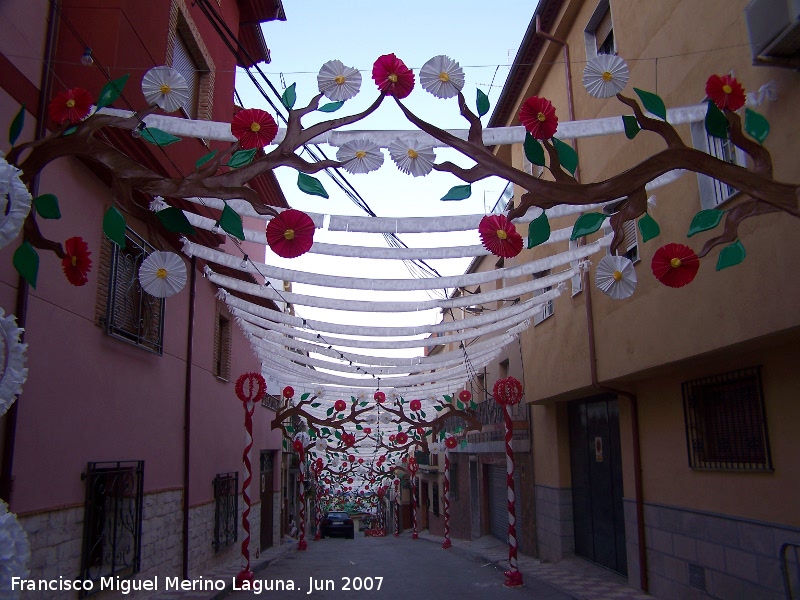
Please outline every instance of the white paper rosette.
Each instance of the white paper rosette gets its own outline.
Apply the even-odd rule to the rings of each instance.
[[[378,415],[371,411],[365,414],[364,420],[368,425],[372,425],[377,424],[378,420]]]
[[[384,155],[378,145],[366,139],[361,139],[345,143],[339,149],[336,156],[337,160],[344,163],[342,168],[352,174],[362,174],[377,170],[381,167],[384,161]]]
[[[396,391],[392,390],[392,391],[386,393],[386,398],[388,402],[393,403],[397,401],[400,397],[400,396]]]
[[[314,390],[313,394],[317,399],[321,399],[324,398],[326,392],[325,388],[319,387]]]
[[[615,299],[623,299],[632,295],[635,290],[637,282],[635,270],[632,262],[627,258],[620,256],[607,255],[602,258],[596,267],[595,280],[596,287],[606,294]]]
[[[430,453],[435,454],[437,454],[441,452],[442,448],[442,444],[439,442],[433,442],[429,444],[429,449]]]
[[[424,89],[436,97],[445,99],[456,96],[463,87],[465,80],[463,71],[457,62],[444,55],[439,55],[428,60],[421,68],[419,77],[420,83]]]
[[[8,505],[0,499],[0,597],[10,599],[19,597],[19,591],[12,592],[12,577],[27,578],[29,574],[28,564],[30,560],[30,544],[26,533],[18,521],[16,515],[8,511]]]
[[[317,452],[321,453],[325,453],[328,447],[328,443],[326,439],[321,437],[317,437],[315,444],[315,448]]]
[[[17,237],[24,221],[30,211],[32,200],[32,196],[18,175],[22,172],[10,164],[0,155],[0,248],[4,247]]]
[[[433,393],[429,393],[427,396],[427,399],[432,402],[437,402],[438,400],[438,395]]]
[[[381,424],[388,424],[392,422],[392,414],[387,412],[384,412],[380,414],[379,420]]]
[[[362,79],[361,74],[357,69],[345,66],[340,60],[332,60],[325,63],[321,68],[317,77],[319,91],[331,100],[338,102],[347,100],[354,97],[359,92]]]
[[[22,392],[22,384],[27,380],[27,370],[25,366],[25,351],[28,344],[21,344],[19,340],[23,330],[17,327],[14,315],[2,316],[4,311],[0,308],[0,365],[2,369],[0,376],[0,416],[4,415],[15,400],[17,395]]]
[[[167,112],[173,112],[184,106],[192,99],[187,82],[181,73],[176,70],[166,66],[157,66],[146,72],[142,80],[142,92],[148,104],[155,104]]]
[[[153,296],[161,298],[169,297],[182,290],[186,282],[187,276],[185,262],[176,254],[171,252],[153,251],[142,263],[139,270],[139,280],[144,291]]]
[[[391,157],[397,166],[403,173],[411,175],[415,177],[428,175],[432,170],[435,159],[435,154],[431,146],[421,145],[413,140],[407,141],[393,141],[388,148]]]
[[[622,91],[628,82],[629,72],[626,62],[618,56],[605,54],[599,54],[587,63],[583,76],[583,85],[591,96],[598,98],[608,98],[614,96]]]

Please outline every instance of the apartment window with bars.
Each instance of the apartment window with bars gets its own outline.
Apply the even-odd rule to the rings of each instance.
[[[707,134],[703,121],[692,123],[690,127],[693,147],[707,153],[716,158],[728,163],[739,166],[746,166],[745,154],[728,139],[720,139]],[[735,195],[739,190],[706,175],[698,173],[698,184],[702,209],[712,209],[723,203]]]
[[[238,472],[217,474],[213,481],[215,504],[215,520],[213,545],[215,553],[235,543],[238,537],[237,517],[238,513]]]
[[[434,515],[439,515],[439,487],[437,482],[434,482],[432,486],[432,510]]]
[[[689,467],[697,469],[715,469],[757,471],[772,471],[772,466],[762,388],[761,367],[752,367],[682,383],[682,388]]]
[[[190,96],[182,108],[184,114],[190,118],[208,120],[212,118],[213,96],[216,68],[190,13],[185,0],[170,0],[170,26],[168,34],[166,64],[180,72],[186,80],[189,87]]]
[[[536,313],[534,316],[534,326],[539,324],[554,314],[554,304],[553,299],[551,299],[545,303],[541,311]],[[536,290],[532,293],[534,297],[542,295],[551,290],[553,286],[547,286],[547,287]],[[550,271],[548,270],[533,274],[533,280],[541,279],[550,275]]]
[[[140,561],[143,503],[143,461],[89,462],[82,478],[86,483],[86,493],[80,579],[99,583],[101,578],[110,577],[128,578],[140,571]],[[82,591],[79,597],[85,597],[101,590],[96,584],[93,591]]]
[[[591,59],[600,54],[616,54],[616,47],[611,9],[608,0],[602,0],[598,5],[584,31],[587,59]]]
[[[231,321],[221,311],[218,306],[215,324],[214,347],[214,357],[213,374],[217,377],[226,381],[230,381],[231,373],[231,354],[232,336]]]

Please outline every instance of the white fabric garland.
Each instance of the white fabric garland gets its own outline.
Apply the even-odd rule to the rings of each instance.
[[[0,309],[0,366],[2,366],[2,373],[0,373],[0,416],[4,415],[22,391],[22,386],[27,378],[28,371],[25,367],[27,344],[19,342],[23,329],[17,327],[16,320],[13,315],[3,316],[4,309]]]
[[[0,248],[5,247],[17,237],[22,227],[24,221],[31,209],[32,197],[27,188],[20,178],[22,171],[11,165],[0,155]]]
[[[15,599],[19,597],[19,590],[12,592],[12,578],[27,578],[29,574],[28,564],[30,560],[30,544],[26,533],[18,521],[17,516],[9,511],[6,503],[0,499],[0,590],[3,598]]]

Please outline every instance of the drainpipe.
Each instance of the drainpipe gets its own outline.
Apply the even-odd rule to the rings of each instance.
[[[196,257],[191,257],[190,270],[189,310],[186,359],[184,410],[184,454],[183,477],[183,532],[182,555],[182,575],[184,580],[188,579],[189,561],[189,494],[190,472],[190,446],[191,390],[192,378],[191,374],[193,353],[193,337],[196,291],[196,272],[197,266]]]
[[[58,24],[56,16],[56,8],[57,0],[51,0],[50,5],[43,64],[41,72],[37,119],[34,136],[35,141],[45,137],[47,130],[47,108],[50,95],[52,80],[50,73],[55,51],[55,43],[58,31]],[[0,497],[11,506],[13,457],[14,453],[19,396],[16,401],[11,405],[5,415],[5,427],[2,460],[2,472],[0,472]],[[20,335],[20,342],[24,341],[29,293],[29,286],[26,280],[20,277],[18,279],[15,314],[18,326],[24,330]],[[38,195],[39,181],[40,177],[37,173],[32,179],[29,186],[29,190],[34,198]],[[35,218],[32,212],[29,218]]]
[[[595,337],[591,292],[588,270],[584,270],[582,277],[587,323],[587,334],[589,345],[589,356],[592,387],[600,391],[611,393],[627,398],[630,402],[632,427],[633,449],[634,487],[636,513],[637,517],[637,537],[640,579],[639,583],[641,591],[648,592],[649,587],[647,569],[647,561],[645,541],[643,502],[643,489],[641,475],[641,462],[637,396],[630,392],[603,385],[598,382]]]
[[[570,60],[569,47],[566,41],[555,37],[545,32],[541,28],[541,17],[538,13],[536,16],[536,35],[544,39],[561,45],[563,49],[565,68],[566,87],[569,117],[569,121],[574,121],[575,117]],[[575,177],[576,181],[580,182],[580,165],[575,170]],[[571,144],[577,154],[577,140],[573,139]]]

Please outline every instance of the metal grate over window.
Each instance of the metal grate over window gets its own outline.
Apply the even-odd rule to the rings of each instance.
[[[237,517],[238,513],[238,472],[218,474],[213,481],[215,502],[215,521],[213,545],[215,553],[235,543],[238,537]]]
[[[699,469],[713,469],[771,471],[772,466],[763,397],[760,367],[752,367],[710,377],[684,382],[682,386],[689,467]]]
[[[80,579],[96,582],[105,577],[129,577],[140,571],[140,558],[143,502],[143,477],[144,461],[128,461],[124,462],[90,462],[82,478],[86,483],[86,497]],[[85,597],[95,592],[81,592],[81,597]],[[95,584],[91,589],[98,592],[101,586]]]

